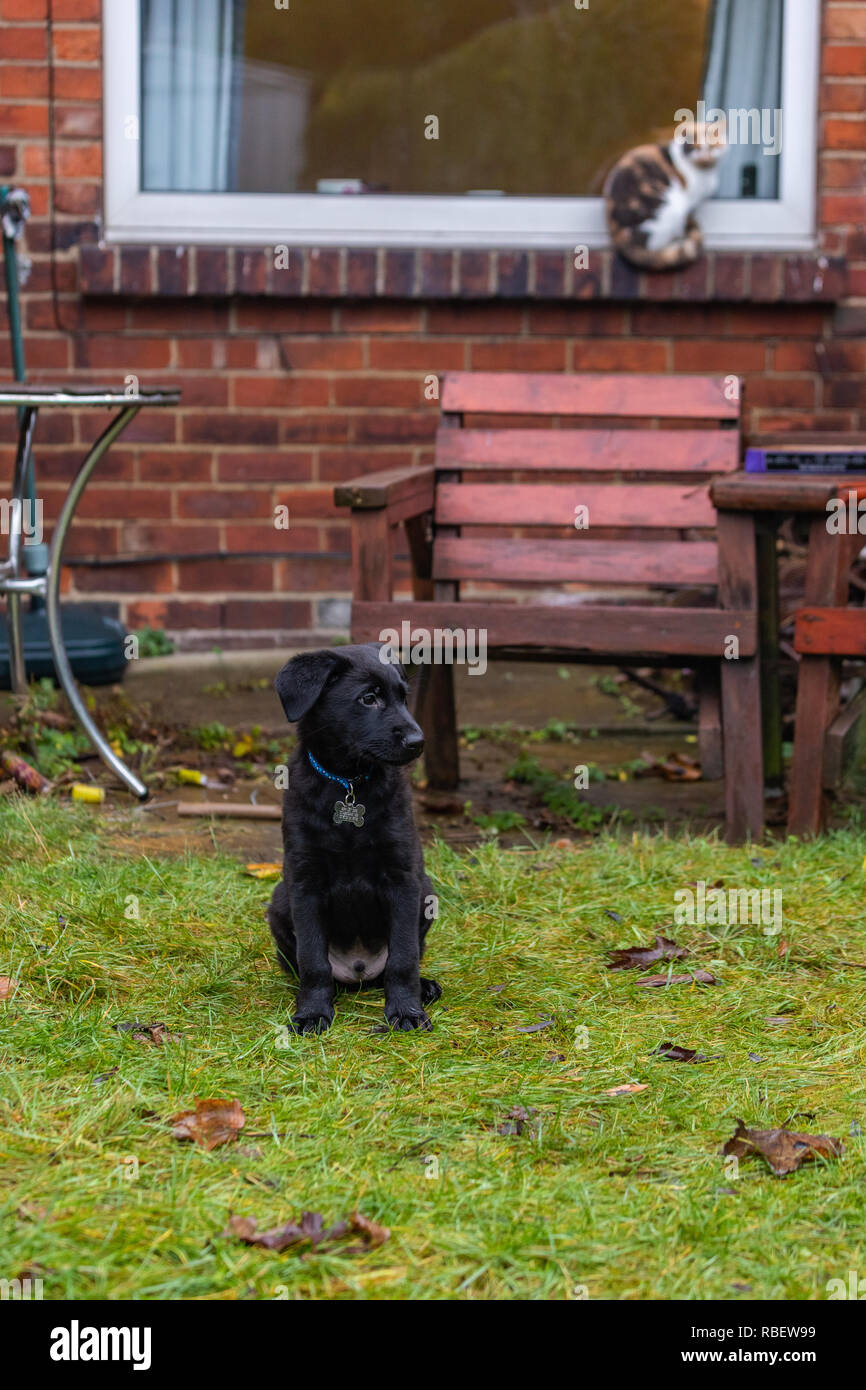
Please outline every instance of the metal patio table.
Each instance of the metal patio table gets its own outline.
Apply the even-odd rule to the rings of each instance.
[[[0,595],[6,595],[11,687],[16,696],[26,694],[26,675],[21,629],[21,600],[24,595],[37,595],[45,599],[48,635],[57,677],[78,719],[104,762],[138,798],[145,800],[149,790],[111,748],[86,709],[65,649],[60,614],[59,587],[64,543],[75,512],[90,476],[113,442],[121,435],[143,406],[175,406],[180,400],[180,391],[160,388],[137,388],[133,391],[93,386],[53,386],[9,383],[0,385],[0,406],[17,407],[19,415],[18,440],[12,490],[12,523],[10,527],[8,560],[0,562]],[[87,452],[69,488],[52,538],[45,575],[28,575],[22,560],[23,518],[27,479],[39,409],[116,408],[116,414]]]

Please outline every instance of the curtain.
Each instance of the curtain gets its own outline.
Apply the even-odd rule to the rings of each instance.
[[[773,122],[767,129],[777,135],[781,127],[781,117],[773,113],[780,107],[783,0],[714,0],[709,25],[703,91],[708,113],[714,107],[729,113],[756,110],[769,113],[763,120]],[[779,156],[763,153],[765,146],[758,142],[742,143],[746,133],[740,129],[737,143],[731,143],[727,156],[720,164],[719,198],[774,198],[778,196]]]
[[[142,188],[147,191],[228,191],[236,185],[239,88],[243,28],[244,0],[142,0],[142,37],[141,89],[142,97]]]

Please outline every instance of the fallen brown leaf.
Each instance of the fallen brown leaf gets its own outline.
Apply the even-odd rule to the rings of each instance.
[[[533,1137],[535,1132],[531,1124],[532,1117],[536,1114],[536,1109],[520,1106],[515,1106],[508,1113],[505,1119],[497,1128],[497,1133],[504,1136],[521,1135],[526,1128]]]
[[[352,1230],[360,1234],[365,1245],[370,1248],[384,1244],[390,1238],[390,1230],[372,1221],[357,1210],[349,1217],[349,1223]]]
[[[614,971],[633,969],[642,969],[654,962],[663,959],[678,959],[686,957],[689,953],[687,949],[680,947],[672,940],[657,934],[654,945],[645,947],[631,947],[606,952],[610,958],[607,969]]]
[[[648,1089],[648,1084],[626,1083],[609,1089],[603,1093],[612,1096],[617,1096],[636,1093]]]
[[[169,1032],[165,1023],[159,1022],[152,1024],[141,1025],[132,1035],[134,1040],[156,1045],[161,1045],[167,1042],[176,1042],[182,1040],[180,1036]]]
[[[46,1219],[48,1215],[47,1208],[32,1202],[25,1202],[17,1207],[17,1216],[22,1220],[37,1221],[41,1221]]]
[[[241,1105],[236,1099],[231,1101],[219,1099],[195,1099],[195,1110],[185,1111],[171,1118],[173,1137],[179,1140],[190,1140],[209,1151],[235,1139],[245,1123],[245,1117]]]
[[[639,987],[665,987],[669,985],[695,983],[707,985],[717,985],[718,981],[710,972],[703,970],[696,970],[690,974],[671,975],[661,974],[644,977],[636,982]]]
[[[183,1041],[181,1035],[171,1034],[165,1022],[145,1023],[137,1021],[115,1024],[115,1031],[122,1033],[129,1033],[135,1041],[159,1045],[169,1042]]]
[[[260,880],[273,880],[278,879],[282,876],[283,868],[282,864],[273,862],[263,862],[259,863],[250,863],[245,865],[245,873],[248,875]]]
[[[337,1242],[352,1232],[361,1235],[361,1244],[345,1248],[342,1253],[358,1253],[384,1244],[390,1238],[390,1230],[371,1220],[356,1210],[347,1220],[341,1220],[325,1230],[323,1216],[317,1212],[303,1212],[300,1223],[290,1222],[268,1231],[258,1232],[256,1219],[247,1217],[231,1216],[223,1235],[232,1235],[246,1244],[278,1252],[300,1244],[309,1244],[315,1249],[325,1243]]]
[[[323,1238],[323,1219],[320,1213],[303,1212],[300,1224],[289,1222],[283,1226],[262,1232],[257,1232],[257,1222],[254,1218],[235,1216],[230,1217],[227,1228],[222,1234],[230,1234],[247,1244],[279,1252],[295,1244],[307,1241],[315,1245]]]
[[[93,1077],[91,1084],[97,1086],[103,1084],[119,1072],[119,1067],[116,1066]]]
[[[826,1135],[811,1135],[789,1131],[784,1128],[761,1130],[747,1128],[741,1119],[737,1119],[737,1127],[731,1139],[724,1144],[723,1153],[740,1158],[762,1155],[776,1176],[785,1176],[799,1169],[802,1164],[817,1157],[828,1160],[841,1157],[843,1150],[842,1140]]]
[[[0,1002],[7,1000],[14,992],[16,988],[16,981],[10,976],[0,976]]]
[[[668,1060],[689,1063],[699,1063],[709,1061],[709,1057],[693,1049],[684,1048],[667,1042],[663,1042],[649,1054],[662,1056]]]

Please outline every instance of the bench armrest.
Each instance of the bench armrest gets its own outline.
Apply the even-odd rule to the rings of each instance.
[[[354,511],[387,510],[391,521],[396,523],[432,510],[434,503],[434,490],[435,470],[431,464],[421,467],[404,467],[369,474],[334,487],[335,505],[351,507]]]

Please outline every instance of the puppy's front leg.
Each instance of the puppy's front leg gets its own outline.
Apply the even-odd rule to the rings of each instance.
[[[420,906],[420,891],[416,882],[407,881],[394,886],[390,893],[391,925],[389,952],[384,972],[385,1004],[385,1017],[388,1024],[396,1030],[432,1029],[432,1024],[421,1003],[420,960],[418,921]]]
[[[291,908],[297,944],[299,987],[296,1009],[292,1022],[293,1030],[300,1033],[323,1032],[329,1028],[334,1019],[334,981],[328,954],[326,938],[319,920],[315,896],[295,887],[291,894]]]

